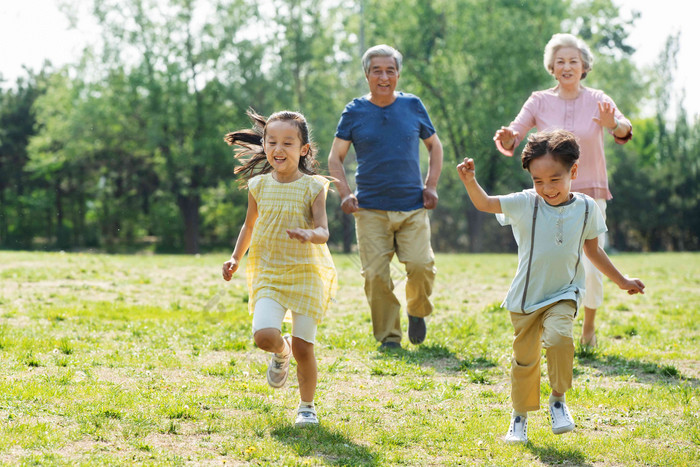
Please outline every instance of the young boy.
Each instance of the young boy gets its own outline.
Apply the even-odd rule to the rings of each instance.
[[[577,175],[579,147],[573,134],[563,129],[532,134],[522,154],[522,164],[532,177],[534,188],[503,196],[489,196],[476,181],[474,160],[467,158],[456,168],[475,207],[482,211],[496,214],[500,225],[511,225],[518,248],[518,269],[502,306],[509,310],[514,330],[513,354],[511,372],[513,413],[505,442],[527,442],[527,411],[539,410],[541,346],[546,349],[548,372],[552,392],[549,401],[552,429],[555,434],[573,431],[575,424],[565,403],[565,393],[572,385],[574,349],[573,324],[585,282],[583,267],[580,263],[583,249],[595,266],[622,289],[630,294],[643,293],[644,285],[639,279],[627,279],[615,267],[597,241],[598,236],[607,230],[602,215],[593,199],[583,194],[570,192],[571,182]]]

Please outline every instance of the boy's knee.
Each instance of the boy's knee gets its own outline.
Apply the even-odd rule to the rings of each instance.
[[[410,261],[405,263],[406,271],[409,276],[414,277],[419,277],[434,278],[436,273],[433,260],[429,260],[424,262],[414,261]]]
[[[543,341],[543,346],[550,351],[569,351],[575,349],[573,338],[574,337],[565,335],[556,332],[552,332],[545,335]]]

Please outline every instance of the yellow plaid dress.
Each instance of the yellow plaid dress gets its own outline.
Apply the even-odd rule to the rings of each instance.
[[[322,320],[337,289],[337,275],[327,244],[302,243],[289,237],[286,230],[297,228],[313,229],[312,204],[321,191],[328,189],[330,182],[323,177],[306,175],[291,183],[278,183],[269,173],[251,178],[248,184],[249,190],[257,204],[258,216],[253,231],[246,269],[249,294],[249,311],[253,312],[256,301],[263,297],[271,298],[293,312],[312,317],[317,323]]]

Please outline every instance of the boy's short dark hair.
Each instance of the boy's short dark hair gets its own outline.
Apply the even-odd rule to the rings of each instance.
[[[574,165],[579,158],[580,150],[578,143],[574,134],[565,130],[558,129],[534,133],[528,137],[528,141],[522,152],[522,165],[525,170],[529,170],[529,165],[532,160],[550,154],[568,170]]]

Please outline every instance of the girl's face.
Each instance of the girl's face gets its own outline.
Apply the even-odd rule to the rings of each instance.
[[[276,174],[276,179],[281,182],[293,181],[297,179],[299,174],[299,162],[301,157],[305,157],[309,150],[309,144],[302,145],[299,128],[292,122],[280,120],[276,120],[267,124],[265,128],[265,137],[263,145],[267,159]]]
[[[577,164],[575,164],[568,170],[557,160],[550,154],[530,160],[529,171],[533,180],[534,189],[549,205],[556,206],[565,203],[570,200],[571,181],[577,177]]]
[[[560,47],[555,53],[553,59],[553,72],[554,76],[561,85],[578,85],[584,72],[583,63],[580,52],[576,47]]]

